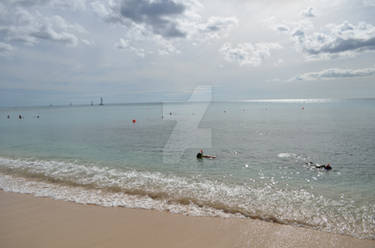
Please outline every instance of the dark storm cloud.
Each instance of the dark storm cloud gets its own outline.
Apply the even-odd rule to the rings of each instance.
[[[324,32],[316,33],[309,35],[302,30],[295,30],[292,34],[293,37],[299,45],[304,53],[313,56],[321,56],[326,58],[338,56],[351,56],[361,52],[370,51],[375,50],[375,26],[365,23],[359,23],[358,25],[354,25],[348,22],[345,22],[339,25],[328,25],[328,31]]]
[[[153,32],[167,38],[185,37],[186,35],[183,31],[179,30],[177,23],[174,19],[175,17],[183,14],[186,8],[184,5],[170,0],[160,0],[151,2],[147,0],[124,0],[121,4],[120,12],[122,17],[129,19],[134,22],[148,25],[152,28]]]
[[[358,39],[352,38],[344,39],[340,37],[335,38],[333,41],[322,46],[318,48],[313,48],[313,47],[304,49],[310,54],[315,55],[323,53],[334,54],[336,54],[346,52],[354,51],[358,52],[368,50],[375,50],[375,36],[374,38],[366,39]]]

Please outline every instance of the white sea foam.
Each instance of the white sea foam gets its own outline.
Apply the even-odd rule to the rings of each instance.
[[[263,179],[254,179],[248,184],[238,184],[209,180],[198,177],[185,177],[152,172],[117,169],[57,161],[14,159],[0,157],[0,188],[7,191],[32,194],[36,196],[48,197],[85,204],[94,204],[104,206],[118,206],[130,208],[145,208],[197,216],[219,216],[223,217],[238,216],[255,218],[287,224],[294,224],[332,232],[341,233],[363,238],[375,238],[375,224],[373,220],[375,213],[375,206],[367,205],[356,205],[346,199],[335,201],[312,193],[303,189],[290,189],[281,187],[275,179],[262,175]],[[279,153],[278,157],[294,157],[294,153]]]
[[[300,155],[301,154],[289,153],[280,153],[277,155],[279,158],[288,159],[293,159],[297,161],[303,162],[311,160],[308,156]]]
[[[292,158],[290,157],[294,158],[298,156],[297,155],[293,153],[279,153],[278,156],[280,158]]]
[[[224,213],[223,211],[207,207],[200,207],[195,204],[191,203],[187,205],[175,204],[168,202],[168,200],[156,200],[147,196],[131,195],[121,192],[116,193],[104,191],[100,189],[87,189],[83,187],[76,187],[59,185],[51,183],[27,180],[24,178],[0,174],[0,188],[5,191],[10,192],[14,192],[27,194],[31,194],[37,197],[46,197],[59,200],[69,201],[82,204],[92,204],[107,207],[120,207],[146,209],[152,209],[193,216],[208,216],[231,217],[241,217],[240,215],[236,215]]]

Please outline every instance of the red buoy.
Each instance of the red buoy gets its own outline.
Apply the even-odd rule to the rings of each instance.
[[[132,123],[134,123],[135,125],[136,121],[135,118],[134,120],[133,118]]]

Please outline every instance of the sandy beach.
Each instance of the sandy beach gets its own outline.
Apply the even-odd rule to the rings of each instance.
[[[28,247],[156,247],[284,247],[375,247],[375,241],[357,239],[347,236],[339,235],[285,225],[275,224],[257,220],[232,218],[192,217],[149,210],[117,208],[108,208],[89,205],[85,205],[44,198],[38,198],[28,195],[0,191],[0,247],[5,248],[15,247],[19,248]]]

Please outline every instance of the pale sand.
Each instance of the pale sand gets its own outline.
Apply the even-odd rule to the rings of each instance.
[[[360,240],[348,236],[338,235],[284,225],[275,224],[257,220],[230,218],[226,219],[209,217],[192,217],[147,210],[116,208],[107,208],[95,206],[90,206],[43,198],[36,198],[32,196],[0,191],[0,248],[13,247],[17,248],[30,247],[85,247],[89,248],[98,247],[190,247],[200,247],[204,248],[213,247],[226,247],[230,248],[241,247],[354,247],[375,247],[375,240]]]

